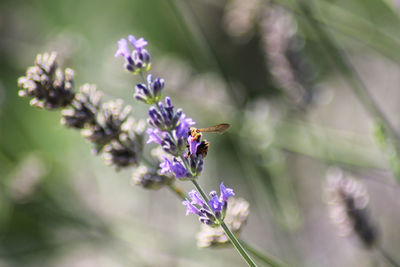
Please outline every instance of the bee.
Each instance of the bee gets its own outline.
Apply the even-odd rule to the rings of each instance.
[[[204,132],[213,133],[217,133],[221,134],[223,133],[230,128],[231,125],[226,123],[222,123],[217,125],[209,127],[204,128],[200,128],[190,127],[189,130],[188,135],[192,136],[194,142],[195,141],[200,142],[200,141],[202,134],[200,133]],[[197,148],[196,154],[198,155],[201,154],[204,158],[207,154],[209,146],[209,143],[206,141],[201,141],[200,145]]]

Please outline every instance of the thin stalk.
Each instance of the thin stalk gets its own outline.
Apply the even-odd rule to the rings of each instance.
[[[223,229],[231,242],[248,265],[253,267],[257,266],[255,263],[248,254],[238,240],[226,225],[223,221],[220,221],[220,224]],[[199,193],[200,193],[206,204],[208,206],[209,199],[196,180],[191,180],[194,185]],[[209,211],[212,211],[211,207]]]
[[[392,265],[392,266],[396,267],[400,267],[400,263],[399,263],[387,252],[381,247],[378,247],[378,249],[380,253],[386,261]]]
[[[321,43],[321,47],[325,50],[325,54],[329,60],[340,72],[344,78],[345,78],[353,92],[358,98],[364,107],[376,123],[382,126],[383,132],[388,139],[395,140],[392,144],[396,152],[396,157],[400,156],[400,146],[397,141],[399,136],[389,121],[370,94],[364,83],[356,70],[342,49],[338,46],[333,38],[314,18],[313,12],[308,2],[303,0],[303,1],[296,2],[300,11],[301,12],[309,27]],[[400,182],[400,174],[393,170],[398,182]]]
[[[182,200],[185,200],[187,197],[185,193],[183,192],[182,188],[178,187],[173,183],[168,185],[169,189]]]
[[[289,266],[277,260],[270,256],[266,256],[263,252],[261,252],[255,248],[248,244],[242,240],[239,240],[243,247],[251,254],[257,258],[270,266],[274,267],[278,267]]]

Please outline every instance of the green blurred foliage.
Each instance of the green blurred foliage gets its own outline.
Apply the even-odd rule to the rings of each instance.
[[[398,187],[394,182],[390,161],[396,161],[390,148],[380,149],[369,128],[373,122],[327,56],[326,51],[294,1],[279,1],[294,21],[294,47],[284,55],[297,64],[296,80],[305,80],[306,101],[300,104],[291,100],[290,95],[277,81],[272,70],[274,62],[266,50],[264,20],[275,6],[268,1],[256,1],[257,7],[247,32],[241,36],[235,36],[227,30],[226,19],[232,1],[163,1],[159,0],[111,1],[17,1],[3,0],[0,6],[0,266],[77,266],[86,260],[92,266],[243,266],[239,257],[234,250],[197,250],[194,236],[198,225],[194,217],[184,217],[184,210],[179,201],[168,191],[146,192],[139,188],[128,187],[130,171],[117,172],[104,166],[101,158],[90,154],[90,145],[77,133],[59,125],[60,113],[31,109],[27,99],[18,98],[17,80],[33,62],[36,53],[54,50],[58,52],[62,67],[72,67],[76,72],[76,88],[85,82],[96,83],[109,99],[117,97],[134,106],[135,115],[145,118],[146,106],[133,102],[132,95],[135,79],[123,71],[120,60],[113,57],[118,39],[127,35],[144,36],[148,41],[155,73],[176,78],[167,80],[166,92],[202,127],[226,121],[234,125],[226,135],[207,137],[212,143],[201,182],[208,189],[215,188],[222,180],[251,203],[251,217],[242,238],[296,266],[365,266],[374,256],[350,241],[336,236],[321,198],[326,168],[336,165],[364,179],[370,191],[372,212],[381,229],[383,246],[394,252],[400,248],[397,227],[400,217],[391,210],[398,210]],[[399,7],[393,2],[368,0],[338,1],[312,0],[312,19],[326,29],[359,71],[372,94],[398,132],[398,65],[400,58]],[[27,177],[35,177],[35,182],[21,195],[17,185]],[[182,184],[183,189],[191,189],[190,184]]]

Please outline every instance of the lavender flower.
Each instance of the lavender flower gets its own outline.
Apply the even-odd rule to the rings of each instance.
[[[369,198],[366,188],[362,183],[350,177],[345,176],[341,170],[334,168],[329,171],[327,175],[326,198],[330,208],[330,215],[332,222],[337,225],[340,235],[346,236],[353,232],[356,234],[365,246],[365,247],[370,248],[377,244],[378,238],[377,231],[375,227],[372,223],[368,213],[367,206]]]
[[[160,100],[161,96],[161,92],[165,85],[165,83],[164,79],[158,77],[154,80],[153,77],[150,73],[147,77],[147,86],[144,84],[140,83],[136,85],[134,97],[138,100],[145,102],[147,104],[154,104],[158,102]]]
[[[102,93],[95,88],[97,87],[93,84],[84,84],[80,89],[80,93],[76,94],[71,104],[71,109],[65,109],[61,111],[62,116],[61,123],[66,126],[69,127],[80,129],[84,128],[85,126],[92,125],[96,124],[96,115],[101,108]]]
[[[174,174],[176,178],[186,178],[191,177],[191,175],[181,162],[179,162],[175,157],[172,162],[166,157],[164,157],[164,163],[163,161],[160,165],[161,171],[159,171],[163,174],[168,173],[172,173]]]
[[[225,218],[224,219],[225,224],[229,227],[236,236],[238,236],[245,225],[249,214],[249,204],[246,200],[242,199],[233,198],[229,198],[228,203],[229,209],[227,209]],[[201,228],[196,237],[197,239],[197,246],[202,248],[207,247],[223,247],[231,245],[231,244],[222,227],[211,227],[205,224],[201,224]]]
[[[139,164],[141,155],[143,148],[143,133],[134,128],[134,120],[130,118],[121,126],[121,132],[119,136],[104,147],[104,152],[103,157],[107,165],[115,165],[117,169],[124,167],[131,166],[135,166]]]
[[[165,158],[160,164],[161,172],[174,174],[177,179],[190,179],[199,175],[203,168],[204,158],[208,149],[208,143],[199,139],[188,139],[190,126],[196,123],[185,115],[181,109],[175,111],[170,97],[165,97],[164,103],[160,101],[161,96],[161,92],[166,82],[158,76],[155,80],[150,73],[144,83],[136,84],[134,97],[138,100],[151,105],[148,112],[149,116],[148,123],[152,128],[147,129],[148,138],[147,143],[156,143],[161,146],[164,151],[174,156],[172,160]],[[127,39],[121,39],[118,44],[119,48],[114,56],[123,56],[129,66],[135,63],[135,54],[131,54]],[[145,53],[143,47],[148,44],[143,38],[137,39],[133,36],[129,36],[129,41],[135,49],[133,53]],[[183,153],[187,147],[190,149],[187,153]],[[135,70],[131,67],[127,68],[134,72]],[[144,71],[144,68],[139,71]]]
[[[91,125],[81,131],[83,136],[96,145],[95,152],[97,153],[108,143],[119,136],[121,132],[121,128],[122,124],[126,121],[131,110],[131,106],[122,107],[123,101],[121,100],[117,100],[115,101],[111,101],[103,104],[102,108],[97,115],[95,124]]]
[[[56,52],[48,53],[38,54],[35,61],[34,66],[27,68],[26,76],[18,78],[18,86],[23,88],[19,92],[19,96],[24,97],[31,97],[30,105],[40,108],[51,109],[55,109],[67,106],[71,103],[74,97],[74,92],[73,88],[74,80],[74,71],[68,68],[64,70],[57,68]]]
[[[115,54],[115,58],[121,56],[125,58],[125,68],[134,74],[137,74],[143,71],[147,71],[151,68],[150,59],[150,55],[144,47],[148,44],[143,38],[136,39],[133,35],[128,35],[128,39],[130,43],[134,49],[131,51],[127,40],[123,38],[118,42],[118,48]]]
[[[157,173],[157,170],[148,168],[148,167],[141,165],[132,173],[132,179],[134,184],[137,185],[141,186],[146,189],[158,190],[159,189],[166,185],[171,184],[172,184],[174,180],[173,177],[172,177],[165,175],[161,175]]]
[[[224,219],[228,206],[228,201],[229,197],[234,196],[234,191],[230,188],[226,188],[222,182],[220,186],[220,195],[218,198],[216,191],[210,191],[210,199],[207,205],[197,191],[193,190],[189,192],[189,196],[191,200],[186,199],[181,203],[187,207],[186,215],[192,213],[200,216],[199,220],[203,223],[212,227],[219,226]]]
[[[180,157],[187,146],[187,139],[189,127],[196,123],[191,118],[187,118],[181,109],[179,109],[175,112],[171,99],[168,97],[165,98],[165,106],[162,102],[158,102],[156,106],[150,107],[148,124],[155,128],[149,128],[147,132],[149,136],[147,143],[156,142],[168,153],[176,157]],[[201,170],[199,167],[199,160],[195,161],[192,160],[191,163],[188,162],[189,165],[193,165],[192,163],[196,163],[194,167],[194,171]]]

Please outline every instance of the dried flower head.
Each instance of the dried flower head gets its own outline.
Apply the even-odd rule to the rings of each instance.
[[[254,32],[255,25],[258,19],[260,12],[263,3],[259,0],[249,0],[245,1],[239,0],[228,0],[226,5],[223,19],[224,27],[227,33],[233,37],[246,38],[251,37]]]
[[[377,241],[377,232],[370,219],[367,208],[369,197],[366,188],[362,183],[351,177],[344,175],[341,170],[336,168],[328,171],[327,177],[326,194],[326,201],[330,208],[330,217],[333,223],[338,226],[339,234],[343,236],[346,236],[353,232],[355,233],[366,247],[372,247]]]
[[[174,179],[173,177],[164,175],[160,175],[157,171],[158,170],[150,169],[146,166],[140,165],[142,166],[137,167],[133,173],[132,174],[132,179],[134,184],[137,185],[141,186],[146,189],[158,190],[159,189],[166,185],[173,183]]]
[[[110,101],[104,104],[103,105],[101,110],[97,113],[95,124],[91,125],[81,131],[82,135],[90,141],[96,145],[95,152],[97,153],[102,150],[105,145],[118,137],[121,133],[121,128],[122,124],[126,121],[131,110],[130,106],[123,107],[123,101],[119,99],[114,101]]]
[[[125,167],[138,165],[140,161],[141,154],[143,149],[143,132],[137,131],[134,125],[134,119],[130,118],[121,126],[121,132],[118,137],[113,140],[108,144],[104,146],[104,150],[103,157],[107,165],[114,165],[118,169]]]
[[[102,93],[96,89],[96,85],[92,84],[85,84],[80,87],[80,93],[76,94],[71,104],[71,108],[62,110],[62,116],[61,123],[66,126],[81,129],[85,126],[90,125],[96,125],[96,115],[99,111],[101,106]]]
[[[302,52],[302,40],[297,33],[297,25],[291,14],[281,6],[270,4],[269,8],[265,9],[265,14],[260,24],[263,34],[263,42],[264,50],[268,59],[268,65],[271,74],[277,86],[281,88],[285,93],[290,101],[297,105],[302,105],[306,104],[310,97],[308,88],[312,86],[312,81],[315,75],[311,75],[309,65],[305,60],[304,54]]]
[[[249,213],[249,204],[246,200],[239,198],[230,198],[228,201],[228,207],[224,221],[229,228],[237,236],[238,236],[246,223]],[[197,247],[222,247],[230,245],[230,242],[224,231],[221,227],[211,227],[205,224],[201,224],[201,228],[197,235]]]
[[[73,85],[74,83],[74,73],[72,69],[67,68],[64,71],[57,67],[56,56],[56,52],[48,53],[38,54],[35,61],[34,66],[28,68],[26,72],[26,76],[20,77],[18,80],[18,86],[23,88],[19,92],[19,96],[32,98],[30,102],[31,105],[40,108],[51,109],[55,109],[69,105],[72,101],[74,97]]]

